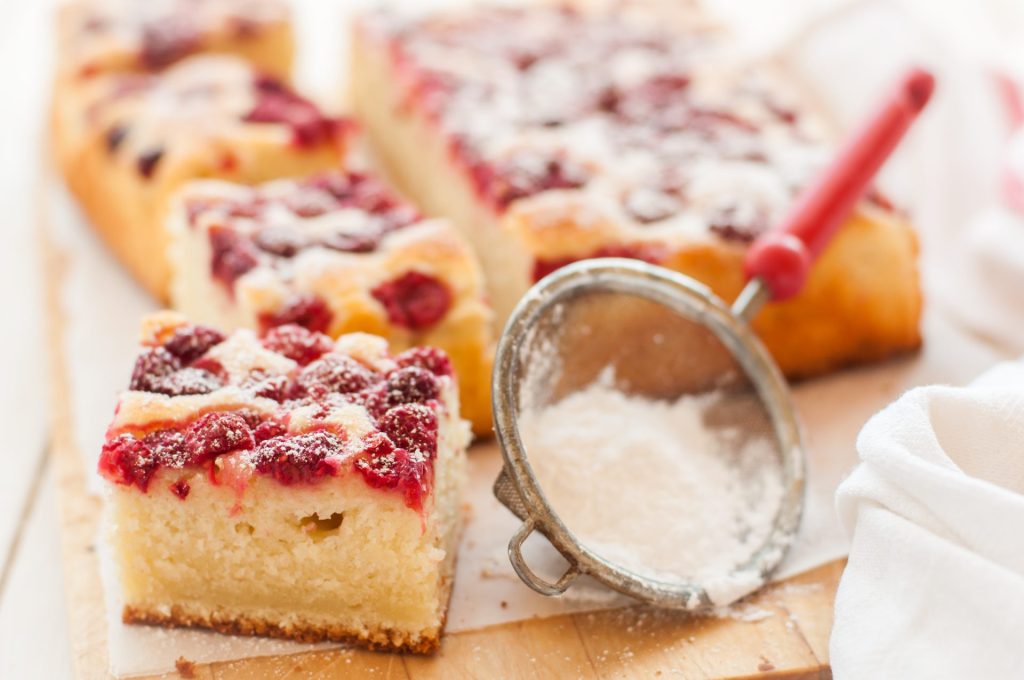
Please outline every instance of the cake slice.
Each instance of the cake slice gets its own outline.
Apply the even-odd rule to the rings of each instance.
[[[133,71],[139,72],[160,70],[188,56],[201,52],[234,54],[248,60],[264,72],[286,80],[290,77],[294,48],[288,5],[279,0],[72,0],[60,5],[57,10],[57,58],[58,80],[87,79],[103,73]]]
[[[353,104],[386,168],[400,188],[429,214],[450,217],[476,249],[486,273],[497,325],[502,323],[529,285],[566,263],[591,257],[618,256],[643,259],[700,279],[728,302],[736,298],[744,282],[742,259],[752,239],[776,223],[801,189],[830,158],[828,128],[789,77],[774,67],[727,68],[729,39],[689,3],[623,1],[596,8],[551,3],[517,7],[475,7],[432,14],[382,10],[367,14],[354,26],[351,80]],[[791,301],[765,306],[753,325],[788,376],[808,376],[858,362],[879,359],[918,348],[921,305],[915,236],[905,217],[876,192],[859,206],[817,264],[803,293]]]
[[[340,165],[352,125],[346,120],[327,117],[314,104],[238,57],[219,55],[198,55],[183,60],[159,73],[112,73],[85,80],[55,101],[53,139],[55,154],[67,183],[94,226],[136,278],[161,300],[167,300],[170,275],[166,252],[168,243],[163,222],[171,194],[189,179],[224,178],[239,182],[257,182],[284,176],[302,176]]]
[[[469,431],[459,416],[458,396],[447,357],[437,349],[418,348],[391,357],[384,339],[355,333],[333,340],[295,325],[275,328],[261,340],[249,329],[226,336],[208,327],[192,325],[176,314],[164,313],[147,318],[129,390],[121,395],[99,459],[99,472],[106,481],[105,534],[111,546],[124,596],[125,622],[209,628],[228,633],[272,636],[307,641],[350,641],[381,650],[429,652],[438,647],[451,589],[460,521],[460,497]]]
[[[174,307],[193,320],[229,329],[251,328],[263,333],[276,326],[292,323],[335,337],[358,330],[384,336],[397,351],[420,345],[438,346],[451,357],[459,383],[463,412],[478,433],[490,432],[490,373],[492,354],[490,312],[484,301],[483,280],[474,255],[458,233],[445,220],[426,220],[378,181],[364,174],[338,171],[303,180],[278,180],[253,187],[212,180],[189,183],[178,195],[168,221],[172,242],[172,298]]]

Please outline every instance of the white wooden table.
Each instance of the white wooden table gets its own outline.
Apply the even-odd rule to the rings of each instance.
[[[43,106],[49,85],[50,58],[49,28],[51,2],[22,2],[18,0],[0,0],[0,66],[4,75],[4,94],[0,96],[0,269],[0,431],[3,442],[0,481],[0,676],[11,678],[70,678],[72,665],[68,638],[53,492],[47,464],[47,369],[45,360],[41,286],[34,200],[40,160],[38,151],[44,128]]]

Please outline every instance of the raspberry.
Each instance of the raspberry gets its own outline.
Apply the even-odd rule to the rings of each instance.
[[[279,482],[287,485],[303,482],[311,482],[320,477],[336,475],[338,468],[334,459],[343,452],[343,441],[332,433],[324,431],[315,431],[292,437],[280,436],[269,439],[260,443],[252,454],[252,460],[258,473],[270,475]]]
[[[253,433],[243,417],[237,413],[213,412],[202,416],[190,426],[185,437],[185,448],[190,464],[201,464],[220,455],[234,451],[252,449],[255,444]]]
[[[285,307],[275,313],[260,313],[259,320],[261,329],[265,330],[279,326],[291,324],[297,325],[315,332],[325,333],[329,328],[333,317],[331,310],[322,299],[313,295],[296,295],[289,300]]]
[[[306,246],[306,239],[294,228],[282,226],[273,226],[262,229],[253,236],[254,242],[260,249],[277,256],[288,258],[292,257]]]
[[[254,396],[268,398],[278,402],[284,401],[288,388],[288,377],[281,375],[269,375],[259,369],[250,372],[246,379],[241,386],[252,390]]]
[[[275,437],[283,436],[287,431],[285,427],[280,423],[274,420],[267,420],[256,426],[253,431],[254,438],[257,444]]]
[[[175,373],[160,379],[155,388],[149,391],[157,392],[171,396],[206,394],[218,389],[223,385],[223,381],[215,374],[204,369],[193,367],[187,367]]]
[[[398,447],[421,454],[431,461],[436,456],[438,437],[438,421],[434,410],[421,404],[404,404],[390,409],[378,420],[378,426],[390,439]]]
[[[143,437],[142,442],[150,449],[158,465],[177,468],[183,467],[186,462],[186,457],[184,453],[184,437],[183,433],[175,429],[153,431]]]
[[[369,369],[349,357],[332,354],[321,358],[304,368],[295,379],[301,392],[314,396],[323,393],[336,393],[347,394],[359,392],[377,381],[377,376]]]
[[[229,290],[233,290],[234,283],[240,277],[255,267],[259,262],[256,249],[249,240],[235,231],[226,227],[214,226],[209,229],[208,234],[212,251],[211,260],[211,272],[212,276],[226,286]]]
[[[182,501],[186,499],[190,492],[190,485],[185,479],[179,479],[171,484],[169,487],[170,491],[180,498]]]
[[[143,493],[147,490],[150,479],[159,465],[150,448],[130,434],[122,434],[106,442],[102,448],[98,466],[99,472],[107,479],[117,484],[137,486]]]
[[[388,401],[391,407],[408,403],[424,403],[432,399],[436,399],[439,394],[439,386],[434,374],[425,369],[414,366],[407,366],[393,371],[387,376],[385,384]]]
[[[410,271],[397,278],[379,285],[370,292],[374,298],[384,306],[390,323],[413,330],[421,330],[433,325],[439,321],[447,314],[452,302],[452,296],[447,286],[437,278],[420,272]]]
[[[256,95],[256,103],[253,109],[242,119],[249,122],[266,123],[279,123],[287,125],[292,129],[294,143],[299,146],[309,147],[333,138],[337,128],[337,122],[322,115],[314,104],[289,89],[279,81],[273,78],[263,76],[258,78],[254,84]]]
[[[292,324],[286,324],[269,330],[262,340],[264,347],[281,354],[304,366],[315,360],[332,349],[333,345],[329,337],[320,333],[312,332],[305,328]]]
[[[428,471],[423,459],[412,454],[407,450],[395,447],[393,442],[383,433],[374,433],[364,441],[362,452],[354,463],[355,469],[359,471],[368,485],[380,489],[398,489],[402,491],[407,505],[418,510],[422,505],[422,500],[428,491],[426,480]]]
[[[161,392],[162,381],[180,369],[182,364],[179,359],[162,347],[146,348],[137,358],[132,375],[129,389],[134,390],[152,392]]]
[[[143,177],[147,179],[151,178],[164,154],[163,148],[154,148],[141,153],[136,160],[137,170]]]
[[[172,337],[164,345],[165,349],[180,360],[184,364],[190,364],[208,352],[213,347],[224,341],[225,337],[222,333],[210,327],[199,325],[182,327],[176,330]]]
[[[441,350],[433,347],[415,347],[396,355],[395,360],[400,367],[414,366],[428,370],[436,376],[440,377],[453,376],[454,372],[452,364],[447,354]]]

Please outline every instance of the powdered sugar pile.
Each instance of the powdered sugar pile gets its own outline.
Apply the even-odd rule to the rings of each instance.
[[[728,576],[752,556],[769,534],[783,494],[782,472],[771,436],[744,437],[738,426],[711,429],[705,423],[705,416],[723,396],[715,393],[682,397],[673,402],[654,400],[617,391],[608,372],[598,382],[547,407],[525,409],[518,423],[531,465],[551,505],[581,542],[606,559],[642,575],[668,582],[695,580],[705,585],[715,605],[726,605],[760,586],[759,574]]]

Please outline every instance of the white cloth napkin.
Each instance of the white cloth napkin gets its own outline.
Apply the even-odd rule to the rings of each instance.
[[[860,464],[836,492],[840,519],[853,537],[849,561],[838,590],[831,644],[831,661],[835,678],[1024,678],[1024,362],[998,365],[965,389],[939,386],[914,389],[871,419],[858,437]]]

